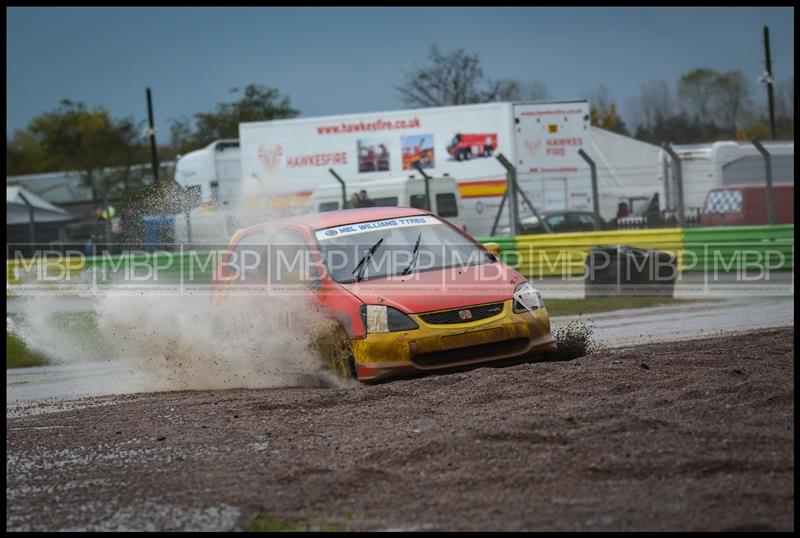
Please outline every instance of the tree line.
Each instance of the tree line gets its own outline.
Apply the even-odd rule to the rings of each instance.
[[[721,72],[707,68],[698,68],[682,75],[672,87],[663,80],[647,82],[628,106],[632,125],[628,127],[619,114],[617,103],[603,84],[584,92],[580,97],[589,99],[592,125],[648,142],[701,143],[724,139],[770,138],[766,107],[754,105],[755,85],[739,70]],[[105,197],[122,198],[143,187],[149,180],[148,173],[133,173],[133,166],[149,162],[149,151],[143,123],[130,117],[114,118],[105,107],[88,108],[82,103],[63,99],[55,109],[36,116],[25,129],[17,129],[7,143],[7,176],[66,170],[79,171],[86,186]],[[471,104],[499,101],[546,100],[552,97],[546,83],[539,81],[524,82],[514,79],[493,80],[485,76],[478,54],[461,49],[444,53],[435,43],[430,49],[425,64],[403,72],[394,87],[399,98],[409,107],[428,107]],[[233,88],[234,101],[220,103],[211,111],[169,119],[169,141],[158,146],[160,159],[169,160],[222,138],[238,138],[238,123],[293,118],[301,114],[278,89],[252,84],[241,89]],[[793,75],[776,85],[777,138],[793,139]]]

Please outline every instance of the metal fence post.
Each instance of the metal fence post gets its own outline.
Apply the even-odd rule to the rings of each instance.
[[[600,227],[600,220],[599,199],[596,167],[595,163],[583,149],[579,149],[578,152],[581,157],[589,164],[591,171],[593,206],[595,225],[598,230]]]
[[[21,188],[19,194],[20,197],[28,208],[29,214],[29,237],[31,245],[32,251],[35,253],[36,236],[35,231],[35,208],[33,205],[22,192]]]
[[[432,212],[433,212],[430,194],[430,187],[429,183],[431,178],[424,171],[421,167],[419,163],[415,163],[415,168],[422,176],[424,180],[425,192],[426,203],[427,205],[426,210]]]
[[[664,150],[669,154],[672,159],[676,169],[676,189],[678,200],[678,225],[683,228],[684,224],[684,202],[682,178],[682,167],[680,158],[670,145],[671,144],[665,142],[663,145]]]
[[[668,163],[667,159],[662,159],[663,170],[664,192],[665,197],[664,204],[666,210],[670,210],[672,206],[671,205],[670,191],[669,172]]]
[[[346,188],[344,180],[331,168],[329,168],[329,171],[340,184],[342,193],[342,209],[347,209],[347,201]]]
[[[774,199],[773,192],[772,176],[771,155],[759,140],[753,139],[751,142],[763,156],[765,161],[766,177],[766,198],[768,225],[775,225]]]
[[[496,232],[497,226],[499,222],[500,217],[508,196],[508,190],[503,194],[498,211],[495,217],[491,231],[490,236],[494,236]]]
[[[499,154],[495,157],[507,171],[507,186],[506,190],[508,194],[509,208],[510,234],[512,237],[518,235],[518,202],[516,188],[516,169],[507,159],[503,154]]]

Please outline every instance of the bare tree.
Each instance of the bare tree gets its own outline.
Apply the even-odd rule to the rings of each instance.
[[[678,95],[679,103],[683,110],[703,123],[711,121],[711,114],[712,104],[718,73],[712,69],[702,68],[697,68],[681,76],[678,82]]]
[[[776,90],[776,103],[777,115],[782,118],[793,120],[794,114],[794,77],[792,73],[787,79],[778,82]]]
[[[490,82],[490,89],[486,96],[492,98],[487,100],[506,101],[538,101],[548,99],[549,93],[546,84],[542,82],[536,81],[528,83],[523,83],[513,79],[508,79],[494,82]]]
[[[509,80],[494,81],[489,83],[489,88],[485,97],[490,101],[517,101],[522,100],[523,87],[518,81],[509,79]]]
[[[407,105],[425,107],[469,104],[494,101],[516,93],[516,82],[512,81],[491,82],[485,78],[477,54],[469,54],[463,48],[450,53],[442,53],[437,46],[433,43],[428,56],[429,65],[404,74],[403,82],[394,86],[401,98]]]
[[[639,95],[634,101],[632,105],[632,111],[638,125],[649,129],[673,116],[674,112],[674,104],[668,84],[662,80],[646,82],[641,88]]]
[[[738,127],[743,115],[751,105],[750,96],[752,91],[750,83],[740,70],[732,70],[717,76],[712,87],[714,93],[712,103],[718,125],[725,127]]]
[[[541,100],[545,100],[550,98],[550,94],[547,85],[543,82],[538,81],[534,81],[526,85],[525,90],[526,90],[525,94],[526,98],[532,100],[536,101]]]
[[[169,119],[170,139],[170,147],[173,152],[177,154],[181,154],[192,148],[193,130],[192,120],[185,116]]]
[[[601,114],[608,111],[611,104],[611,100],[609,96],[608,88],[603,83],[583,93],[585,98],[588,99],[592,108],[596,110]]]

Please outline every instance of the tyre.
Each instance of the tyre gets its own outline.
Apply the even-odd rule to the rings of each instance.
[[[345,330],[340,323],[330,320],[328,322],[314,328],[310,334],[309,349],[320,358],[323,367],[342,379],[357,379],[354,357],[352,351],[351,342]]]

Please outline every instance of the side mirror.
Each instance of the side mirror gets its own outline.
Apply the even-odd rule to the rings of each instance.
[[[499,259],[501,250],[500,244],[493,242],[488,242],[483,244],[484,247],[497,258]]]

